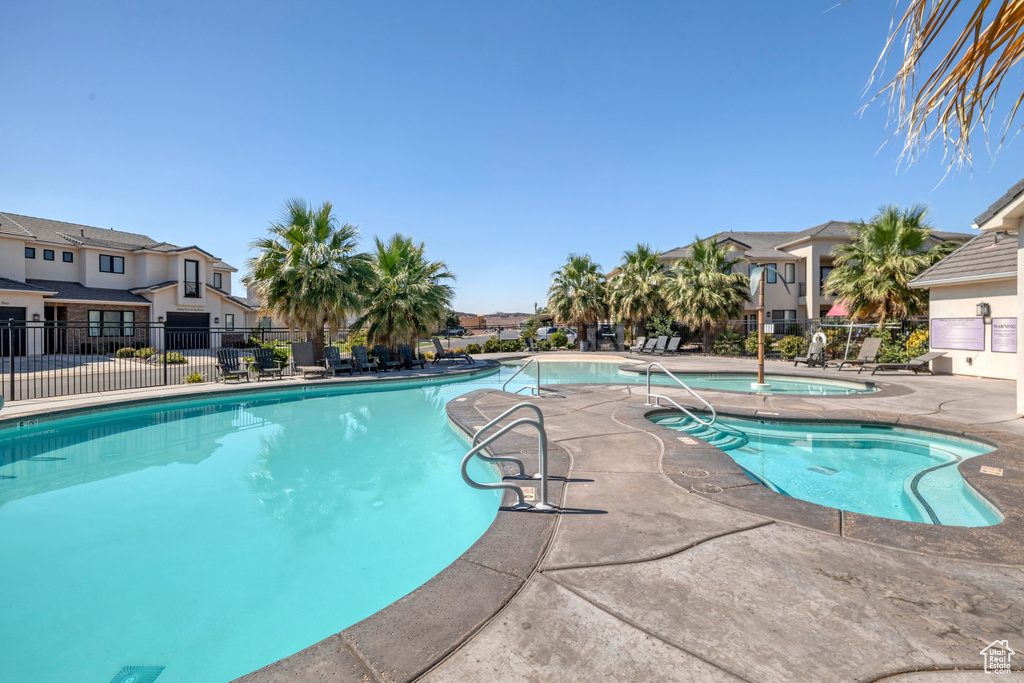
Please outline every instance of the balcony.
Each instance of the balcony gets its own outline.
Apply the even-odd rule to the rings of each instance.
[[[192,282],[186,281],[184,284],[184,297],[189,298],[202,298],[201,283],[197,282]]]

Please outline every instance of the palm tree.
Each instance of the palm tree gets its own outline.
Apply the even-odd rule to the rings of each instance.
[[[638,329],[643,329],[649,317],[663,313],[666,307],[663,291],[666,267],[659,259],[659,254],[647,244],[638,243],[635,250],[624,252],[621,264],[617,270],[609,279],[609,307],[612,314],[634,326],[634,334],[639,334]]]
[[[604,276],[600,271],[600,265],[594,262],[589,255],[570,254],[565,263],[560,269],[552,273],[552,281],[548,293],[548,308],[558,320],[577,323],[578,340],[586,340],[586,324],[595,323],[607,313],[606,286]]]
[[[364,314],[352,324],[357,328],[365,328],[369,343],[386,345],[393,350],[402,342],[416,348],[417,341],[445,322],[454,297],[454,289],[441,281],[456,279],[444,262],[426,260],[424,243],[415,244],[412,239],[395,233],[387,242],[375,239],[376,251],[372,256],[372,273],[363,303]]]
[[[247,261],[247,273],[242,282],[253,288],[262,302],[262,313],[273,315],[304,332],[307,340],[313,342],[315,358],[322,359],[324,344],[324,325],[328,326],[332,337],[346,323],[346,316],[359,310],[363,285],[370,273],[367,256],[357,253],[358,229],[349,223],[341,225],[332,212],[332,204],[326,201],[317,208],[310,207],[302,199],[291,199],[287,203],[281,220],[270,225],[267,236],[250,244],[259,253]]]
[[[697,238],[691,248],[691,256],[677,261],[668,274],[665,289],[665,295],[670,309],[677,318],[689,326],[702,328],[703,334],[703,350],[706,355],[710,350],[710,334],[713,324],[740,316],[749,295],[749,278],[741,272],[732,272],[735,267],[742,262],[742,258],[729,258],[729,245],[718,245],[713,236],[703,240]]]
[[[854,224],[854,241],[834,247],[835,267],[824,283],[824,292],[842,299],[852,319],[878,318],[880,329],[890,317],[903,318],[925,312],[927,305],[927,290],[910,289],[909,282],[924,270],[949,254],[960,245],[953,242],[942,242],[929,248],[928,243],[932,233],[931,227],[926,221],[927,208],[919,204],[901,211],[895,204],[882,207],[869,223]]]
[[[934,138],[942,137],[951,164],[971,163],[970,136],[980,124],[987,139],[993,122],[1002,121],[1001,145],[1024,98],[1018,79],[1011,77],[1010,94],[1013,104],[1002,117],[994,111],[995,100],[1005,79],[1024,56],[1024,14],[1020,2],[962,2],[958,0],[908,0],[904,14],[899,14],[899,2],[890,27],[889,36],[871,78],[879,76],[894,46],[903,45],[903,57],[895,74],[875,97],[887,99],[892,117],[897,123],[896,133],[904,135],[903,155],[912,160],[919,156]],[[922,65],[928,65],[932,72],[922,79],[917,73]],[[951,43],[943,40],[947,34],[953,38]]]

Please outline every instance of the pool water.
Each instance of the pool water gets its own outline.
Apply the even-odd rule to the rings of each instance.
[[[868,515],[922,523],[969,527],[993,525],[1001,522],[1002,516],[965,483],[956,466],[960,461],[994,450],[984,443],[921,431],[868,424],[831,424],[754,420],[720,416],[710,428],[684,416],[670,415],[652,418],[653,422],[700,438],[721,448],[755,480],[782,494],[826,506]]]
[[[646,374],[620,370],[621,362],[596,362],[590,361],[572,362],[541,360],[541,384],[580,383],[609,383],[646,384]],[[832,396],[872,393],[878,390],[876,386],[862,383],[826,379],[822,380],[766,375],[766,382],[771,386],[760,393]],[[751,384],[757,381],[757,373],[738,373],[678,372],[673,371],[674,375],[694,389],[703,389],[740,392],[752,392]],[[652,384],[663,385],[676,385],[672,379],[663,375],[652,374]],[[536,382],[535,366],[531,365],[518,377],[529,376]]]

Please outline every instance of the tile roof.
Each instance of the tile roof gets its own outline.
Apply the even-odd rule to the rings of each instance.
[[[726,231],[713,235],[717,244],[730,241],[735,242],[739,251],[745,251],[753,249],[770,249],[787,237],[793,235],[793,232],[766,232],[744,231]],[[661,259],[676,259],[688,257],[692,252],[691,245],[670,250],[662,253]]]
[[[222,290],[212,286],[213,285],[206,285],[207,289],[212,290],[218,293],[223,297],[245,308],[254,308],[249,302],[247,298],[233,296]],[[259,309],[259,306],[254,307]]]
[[[58,292],[49,299],[65,301],[95,301],[121,303],[128,303],[140,305],[150,305],[149,301],[138,295],[126,290],[91,287],[87,287],[75,282],[49,280],[27,279],[28,284]]]
[[[7,234],[22,237],[33,237],[33,235],[11,216],[0,213],[0,234]]]
[[[0,277],[0,290],[11,291],[24,291],[42,293],[47,293],[54,290],[19,281],[6,278]]]
[[[936,282],[951,281],[969,281],[975,279],[986,279],[1001,275],[1015,276],[1017,269],[1017,238],[993,232],[978,235],[941,261],[927,269],[911,282],[911,286],[922,287]]]
[[[974,224],[980,226],[989,220],[1024,192],[1024,178],[1015,184],[1002,196],[992,204],[981,214],[974,219]]]
[[[177,285],[178,280],[169,280],[150,285],[134,288],[128,291],[134,293],[148,291],[153,292],[173,285]]]

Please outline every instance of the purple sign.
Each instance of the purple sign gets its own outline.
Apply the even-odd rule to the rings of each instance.
[[[933,318],[931,322],[930,347],[934,349],[980,351],[985,351],[985,328],[984,319],[980,317],[972,318]]]
[[[1017,351],[1017,318],[992,318],[991,333],[991,348],[993,352],[1014,353]]]

